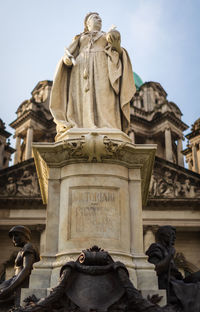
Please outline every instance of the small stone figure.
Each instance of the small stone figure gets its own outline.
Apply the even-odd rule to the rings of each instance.
[[[31,196],[38,195],[39,193],[39,189],[36,175],[28,170],[25,170],[21,178],[17,183],[18,189],[18,194],[20,195],[27,196]]]
[[[29,285],[29,278],[34,263],[40,260],[39,255],[37,251],[30,242],[30,237],[31,233],[29,229],[24,226],[19,225],[13,227],[9,232],[9,236],[12,240],[15,247],[22,247],[19,251],[15,260],[15,272],[14,276],[10,279],[5,281],[0,284],[0,307],[5,304],[10,303],[10,307],[14,303],[17,307],[20,302],[20,298],[21,288],[27,288]]]
[[[15,183],[13,177],[9,177],[8,180],[8,182],[6,186],[6,193],[10,196],[12,196],[16,194],[17,190],[16,181]]]
[[[110,128],[121,129],[127,133],[130,121],[130,102],[136,90],[134,82],[132,68],[130,60],[126,50],[121,47],[120,42],[121,41],[120,34],[117,30],[112,29],[107,33],[101,31],[102,21],[98,13],[93,12],[86,15],[84,23],[85,28],[83,32],[75,37],[71,45],[65,50],[65,54],[58,64],[52,88],[50,103],[50,109],[57,127],[57,131],[58,135],[65,132],[71,128],[88,128],[92,129],[99,128]]]
[[[26,306],[13,310],[13,312],[42,312],[46,311],[51,312],[68,312],[73,311],[77,312],[82,311],[86,312],[93,311],[124,312],[128,311],[139,312],[173,312],[181,310],[176,310],[172,307],[161,307],[143,298],[140,292],[134,287],[129,278],[128,272],[124,264],[120,262],[114,262],[110,255],[105,251],[95,246],[90,249],[84,250],[76,261],[72,261],[63,266],[60,273],[61,277],[58,286],[54,288],[48,297],[38,300],[33,296],[26,299]]]

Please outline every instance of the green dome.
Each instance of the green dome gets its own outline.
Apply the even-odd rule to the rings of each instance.
[[[143,83],[142,79],[140,77],[137,73],[134,72],[133,74],[136,87],[137,90],[140,88]]]

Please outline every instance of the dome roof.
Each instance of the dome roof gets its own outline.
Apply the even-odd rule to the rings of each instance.
[[[140,77],[137,73],[133,72],[134,80],[136,87],[137,90],[140,88],[143,83],[142,79]]]

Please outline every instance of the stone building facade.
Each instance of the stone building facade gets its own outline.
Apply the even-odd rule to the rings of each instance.
[[[10,133],[5,130],[5,126],[4,122],[0,119],[0,170],[1,170],[8,167],[11,156],[15,151],[10,145],[9,139],[8,139],[11,135],[11,133]]]
[[[167,99],[167,94],[160,84],[156,82],[150,82],[142,83],[138,75],[136,81],[137,91],[131,104],[131,129],[129,135],[134,143],[139,144],[152,143],[158,145],[147,205],[143,209],[144,246],[145,250],[155,240],[155,232],[158,226],[169,224],[177,227],[177,235],[176,248],[178,253],[176,258],[179,266],[185,272],[192,272],[200,268],[200,152],[199,148],[200,138],[200,120],[196,121],[192,127],[192,132],[185,136],[189,141],[187,148],[183,152],[182,141],[184,137],[183,132],[189,128],[181,119],[182,114],[177,105]],[[16,144],[15,149],[11,148],[6,140],[10,134],[6,131],[2,121],[0,123],[0,200],[0,249],[4,251],[0,261],[0,280],[8,277],[13,273],[10,269],[16,252],[7,235],[9,228],[17,224],[27,225],[32,231],[32,240],[38,247],[42,255],[45,236],[46,207],[42,202],[35,165],[32,157],[31,142],[53,142],[56,134],[56,128],[49,110],[49,100],[52,82],[45,80],[38,83],[31,93],[31,98],[20,105],[17,111],[17,119],[10,124],[15,131]],[[14,165],[9,167],[8,164],[10,156],[15,150]],[[185,154],[189,169],[185,169],[183,156]]]
[[[186,135],[186,137],[188,140],[187,148],[183,151],[183,153],[186,157],[186,161],[188,164],[188,168],[193,171],[199,173],[200,173],[200,118],[194,122],[194,123],[191,128],[191,132],[190,133]]]

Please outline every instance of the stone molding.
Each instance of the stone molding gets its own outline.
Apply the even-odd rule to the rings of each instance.
[[[39,180],[43,201],[46,205],[48,198],[48,188],[49,168],[58,168],[65,165],[76,163],[106,163],[122,165],[130,169],[133,168],[141,168],[142,190],[143,205],[146,204],[148,193],[148,186],[150,181],[152,168],[155,156],[156,149],[156,145],[150,144],[133,144],[116,139],[112,139],[107,135],[102,135],[94,131],[75,139],[68,139],[61,142],[53,143],[34,143],[32,144],[37,172],[40,172],[39,176]]]

